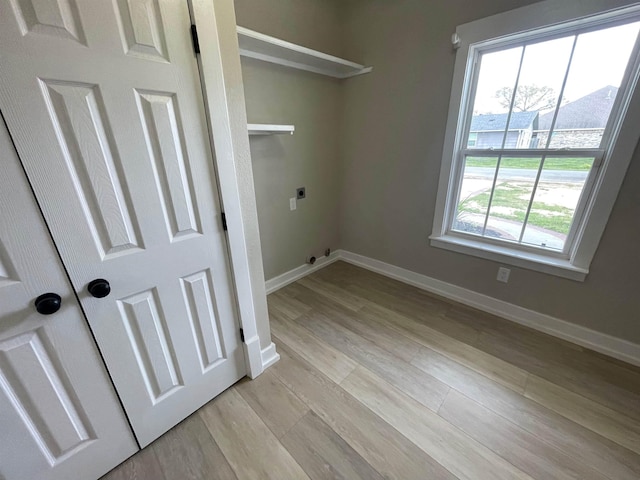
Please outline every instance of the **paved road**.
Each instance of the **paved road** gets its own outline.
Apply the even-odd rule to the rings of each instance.
[[[588,175],[588,171],[574,171],[552,170],[545,170],[543,173],[543,180],[547,182],[570,183],[584,183]],[[505,168],[500,170],[499,177],[500,180],[526,180],[534,181],[537,174],[537,170],[521,169],[511,169]],[[495,172],[493,168],[479,167],[469,167],[465,169],[465,176],[481,179],[493,179]]]

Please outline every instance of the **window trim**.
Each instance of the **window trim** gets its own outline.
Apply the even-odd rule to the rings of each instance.
[[[459,26],[456,30],[457,51],[445,137],[432,234],[429,238],[432,246],[580,281],[585,279],[603,233],[637,144],[640,134],[633,126],[640,124],[640,88],[636,88],[640,71],[640,60],[636,43],[627,74],[634,72],[631,78],[625,78],[627,89],[621,92],[613,108],[622,109],[620,118],[624,120],[609,130],[617,133],[617,138],[596,172],[594,167],[586,183],[593,182],[590,195],[583,204],[582,212],[576,211],[576,218],[587,215],[587,220],[572,228],[573,246],[564,257],[555,255],[549,251],[537,252],[527,248],[512,248],[506,243],[497,245],[481,237],[472,238],[446,230],[451,223],[452,205],[458,195],[460,170],[457,166],[464,152],[472,149],[455,150],[456,142],[468,128],[469,89],[476,84],[479,70],[475,67],[477,45],[482,44],[484,52],[493,43],[505,49],[505,37],[510,36],[514,43],[521,42],[523,37],[531,37],[531,30],[537,30],[534,36],[547,39],[591,22],[598,16],[594,29],[599,25],[638,15],[640,6],[637,2],[625,0],[585,0],[568,2],[564,0],[547,0],[538,3]],[[538,153],[542,155],[550,150],[541,149]],[[565,24],[559,30],[557,24]]]

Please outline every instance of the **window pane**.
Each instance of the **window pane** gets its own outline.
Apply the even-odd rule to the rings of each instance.
[[[527,209],[532,195],[535,181],[540,164],[542,158],[503,158],[500,165],[493,197],[489,210],[489,216],[485,232],[485,236],[518,242],[521,234]]]
[[[594,158],[547,158],[544,164],[522,241],[524,243],[561,251],[564,247],[579,200],[584,188],[588,174],[594,162]]]
[[[470,132],[466,144],[475,143],[472,147],[480,149],[501,147],[506,127],[509,105],[496,97],[496,92],[502,88],[507,87],[513,89],[515,85],[523,48],[519,47],[481,55],[480,61],[480,69],[473,107],[473,115],[470,128]]]
[[[481,235],[483,228],[489,202],[489,198],[498,160],[498,157],[468,157],[466,161],[455,219],[453,223],[453,229],[459,231],[472,234]]]
[[[563,103],[559,111],[551,141],[550,148],[596,148],[600,147],[602,137],[614,103],[637,36],[640,24],[636,23],[600,30],[579,35],[563,98]],[[539,143],[546,143],[553,116],[553,112],[540,115],[540,124]]]
[[[575,37],[574,35],[526,46],[522,66],[510,119],[505,148],[546,148],[546,144],[540,142],[534,134],[538,129],[540,115],[547,113],[553,116],[567,71]],[[504,88],[495,93],[502,96],[505,102],[513,95],[513,88]]]

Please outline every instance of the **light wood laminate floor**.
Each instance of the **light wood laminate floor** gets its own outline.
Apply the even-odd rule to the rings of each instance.
[[[638,480],[640,476],[640,369],[487,314],[442,300],[423,291],[339,261],[268,296],[272,333],[282,359],[254,381],[241,381],[103,478],[108,480],[241,479],[503,479],[581,479]]]

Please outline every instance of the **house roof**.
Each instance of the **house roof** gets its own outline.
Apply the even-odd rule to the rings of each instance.
[[[502,114],[489,114],[473,115],[470,130],[471,132],[494,131],[502,131],[505,129],[508,116],[508,113]],[[509,130],[522,130],[531,128],[538,115],[537,111],[529,112],[513,112],[510,121]]]
[[[605,128],[614,102],[619,88],[612,86],[607,86],[574,101],[566,104],[559,109],[555,129],[603,128]],[[550,128],[554,113],[553,111],[540,116],[539,125],[539,130],[547,130]]]

